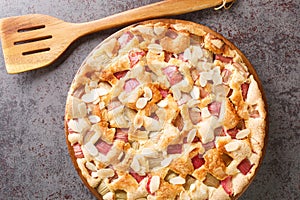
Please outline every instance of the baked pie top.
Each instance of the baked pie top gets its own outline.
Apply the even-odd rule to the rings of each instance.
[[[202,26],[190,22],[174,20],[154,20],[128,27],[105,40],[90,54],[76,75],[69,92],[66,108],[66,123],[67,137],[71,155],[74,159],[85,182],[104,199],[227,199],[236,198],[251,181],[261,160],[264,146],[266,123],[266,113],[265,106],[259,86],[256,80],[254,71],[247,60],[234,46],[221,36]]]

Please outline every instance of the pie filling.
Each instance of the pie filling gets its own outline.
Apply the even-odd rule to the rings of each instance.
[[[68,139],[73,148],[73,152],[82,174],[92,188],[96,188],[103,199],[229,199],[240,193],[247,186],[259,163],[264,143],[265,115],[264,104],[257,84],[238,52],[230,47],[222,40],[200,28],[196,29],[189,25],[156,22],[132,27],[105,40],[89,57],[79,71],[74,80],[67,101],[66,116]]]

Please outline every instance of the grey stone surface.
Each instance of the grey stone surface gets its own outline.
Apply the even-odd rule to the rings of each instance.
[[[63,121],[65,101],[70,84],[76,71],[90,51],[105,38],[119,29],[111,29],[80,39],[75,45],[76,49],[69,51],[69,55],[66,60],[58,65],[16,75],[7,75],[2,53],[0,57],[0,199],[95,199],[84,185],[83,185],[72,164],[66,146]],[[238,0],[230,10],[215,11],[211,9],[173,17],[192,21],[206,25],[224,35],[242,50],[255,67],[264,86],[269,106],[269,137],[267,151],[262,165],[255,179],[248,189],[240,199],[300,199],[300,123],[299,119],[300,77],[300,31],[299,0],[272,1],[268,0]],[[121,0],[84,0],[80,1],[72,0],[13,0],[0,0],[0,18],[31,13],[39,13],[48,14],[72,22],[82,22],[100,18],[122,11],[156,1],[150,0],[139,1]]]

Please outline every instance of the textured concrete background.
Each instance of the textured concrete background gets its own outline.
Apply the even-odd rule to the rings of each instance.
[[[82,183],[74,168],[69,157],[65,141],[63,120],[66,95],[73,77],[81,63],[91,50],[105,38],[119,29],[111,29],[80,39],[75,45],[76,49],[59,65],[16,75],[7,75],[2,53],[0,57],[0,199],[95,199]],[[215,11],[211,9],[174,17],[204,24],[224,35],[243,51],[255,67],[263,83],[269,106],[270,123],[268,147],[266,155],[258,174],[252,184],[240,199],[244,200],[249,199],[300,199],[300,131],[299,120],[300,94],[299,90],[300,82],[300,31],[299,0],[285,0],[281,1],[263,0],[238,0],[234,6],[228,11]],[[156,1],[150,0],[137,1],[123,0],[84,0],[80,1],[72,0],[50,0],[46,1],[34,0],[0,0],[0,18],[31,13],[39,13],[48,14],[72,22],[82,22],[100,18],[122,11],[147,4]]]

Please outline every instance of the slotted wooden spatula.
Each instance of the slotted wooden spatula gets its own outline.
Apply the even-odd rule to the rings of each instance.
[[[223,3],[229,3],[235,0],[203,0],[199,1],[195,0],[166,0],[160,2],[127,11],[94,21],[83,23],[73,23],[65,22],[61,20],[47,15],[35,14],[6,18],[1,20],[1,34],[2,46],[7,72],[12,74],[40,68],[51,64],[68,48],[70,44],[80,37],[92,33],[102,30],[124,25],[143,20],[186,13],[217,6]]]

